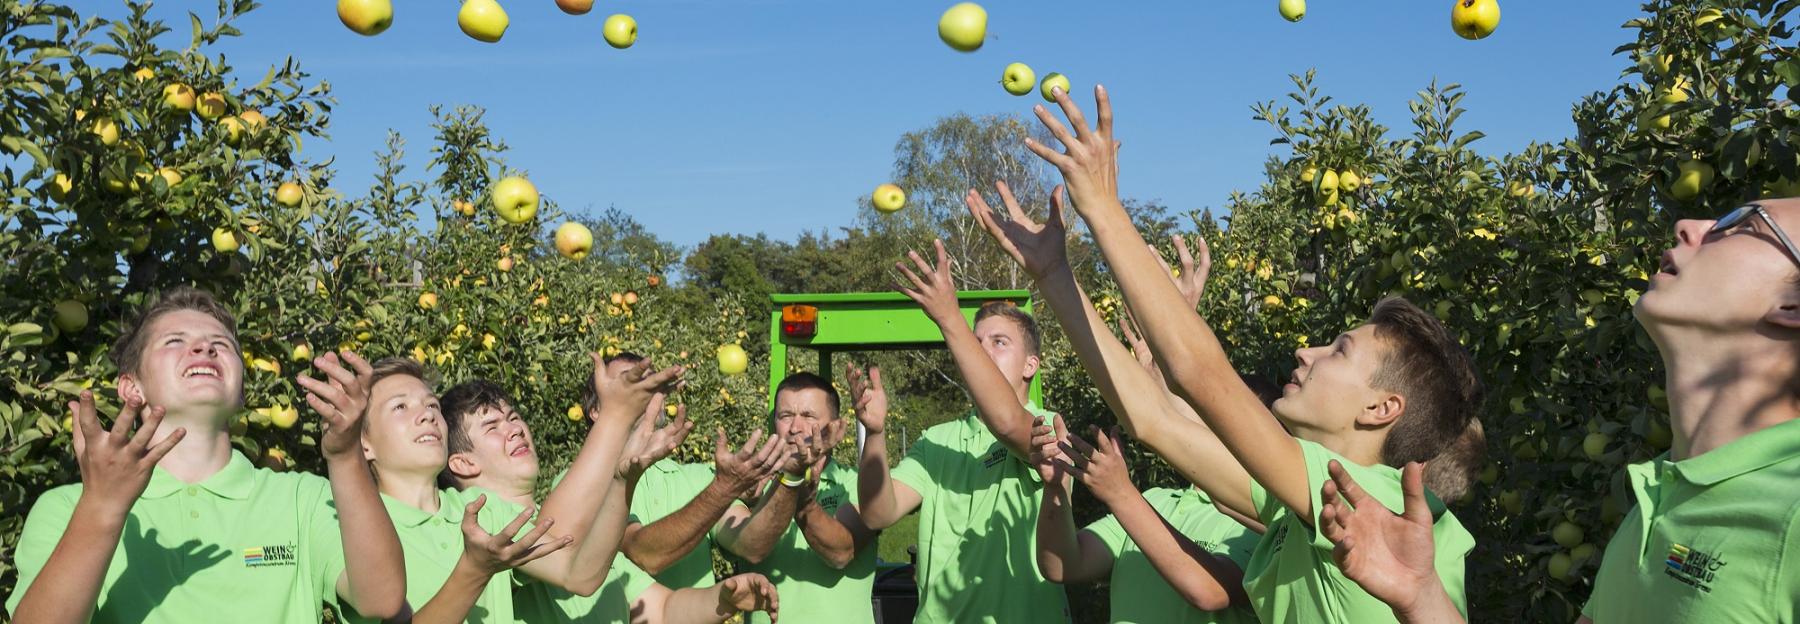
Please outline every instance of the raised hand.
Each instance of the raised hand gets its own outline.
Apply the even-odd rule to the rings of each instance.
[[[1028,137],[1026,147],[1061,171],[1077,209],[1084,214],[1091,209],[1107,203],[1117,203],[1118,191],[1117,143],[1113,136],[1112,110],[1104,87],[1095,86],[1098,126],[1090,129],[1081,111],[1068,94],[1059,89],[1054,90],[1056,101],[1075,129],[1074,135],[1042,105],[1034,106],[1034,114],[1064,147],[1063,153]]]
[[[127,398],[111,429],[104,428],[99,421],[91,392],[83,391],[77,400],[68,404],[75,426],[73,432],[74,449],[82,477],[84,502],[89,497],[109,513],[125,514],[144,491],[156,464],[185,437],[185,429],[177,428],[159,442],[152,443],[165,414],[162,407],[145,408],[141,402]],[[143,422],[134,434],[131,429],[141,413]]]
[[[621,457],[619,476],[634,480],[641,476],[649,466],[671,455],[686,439],[695,426],[687,418],[685,404],[677,404],[675,417],[662,426],[656,426],[657,417],[647,413],[634,430]]]
[[[1061,445],[1067,441],[1067,427],[1059,413],[1053,423],[1046,423],[1042,416],[1034,417],[1030,444],[1031,452],[1030,460],[1033,466],[1038,472],[1044,483],[1066,488],[1071,484],[1065,482],[1070,475],[1058,463],[1067,464],[1069,459],[1062,450]]]
[[[313,365],[326,376],[327,382],[302,375],[296,377],[296,382],[307,391],[306,403],[321,416],[320,448],[327,459],[361,456],[361,431],[370,396],[373,372],[369,363],[356,353],[346,350],[341,355],[329,352],[314,359]]]
[[[1403,513],[1395,514],[1369,495],[1353,480],[1335,459],[1327,465],[1331,478],[1321,488],[1320,532],[1334,544],[1333,558],[1346,577],[1356,582],[1372,595],[1399,611],[1412,610],[1415,601],[1430,594],[1426,590],[1439,582],[1434,565],[1433,518],[1424,494],[1422,464],[1414,462],[1406,465],[1402,473]]]
[[[995,184],[1010,219],[1001,223],[984,199],[972,188],[965,196],[965,202],[976,219],[1001,248],[1036,280],[1043,280],[1047,275],[1069,269],[1066,253],[1067,228],[1063,216],[1063,186],[1057,185],[1051,192],[1050,211],[1046,221],[1041,224],[1032,221],[1022,210],[1004,181]]]
[[[742,447],[736,451],[732,450],[726,438],[724,430],[721,426],[717,429],[715,445],[715,464],[716,478],[729,487],[734,497],[742,499],[754,496],[761,485],[778,472],[784,463],[786,446],[779,436],[769,436],[765,439],[761,430],[754,431]]]
[[[535,512],[535,508],[529,505],[499,533],[490,534],[478,524],[478,512],[485,504],[487,495],[481,495],[466,505],[461,527],[465,543],[461,559],[478,571],[489,576],[505,570],[516,568],[568,546],[573,540],[573,536],[565,536],[546,542],[542,538],[554,523],[554,519],[547,519],[517,540],[513,539]]]
[[[771,622],[778,621],[778,593],[773,584],[763,575],[755,573],[746,573],[730,577],[720,583],[719,604],[720,612],[741,612],[762,611],[769,614]]]
[[[858,422],[865,428],[865,433],[869,435],[877,435],[884,432],[888,406],[888,398],[881,380],[879,368],[871,366],[867,370],[867,375],[853,364],[846,364],[852,401]]]
[[[602,355],[598,353],[590,353],[594,365],[593,384],[597,391],[601,407],[595,422],[601,422],[605,419],[616,419],[627,425],[635,423],[635,419],[644,415],[647,407],[657,394],[667,395],[673,393],[684,385],[684,367],[676,366],[652,372],[648,362],[641,362],[622,370],[616,375],[609,372]]]
[[[961,323],[961,310],[958,304],[957,291],[951,276],[951,261],[941,240],[933,240],[937,258],[935,266],[929,263],[915,251],[908,252],[908,257],[918,270],[917,274],[903,263],[897,262],[895,266],[911,284],[910,288],[902,284],[897,289],[920,305],[928,316],[940,323],[954,319]]]
[[[1091,444],[1071,433],[1060,447],[1067,459],[1058,461],[1062,468],[1074,474],[1096,497],[1109,506],[1121,496],[1137,495],[1136,486],[1131,482],[1127,463],[1123,455],[1123,444],[1116,429],[1111,434],[1096,427],[1092,431],[1097,443]]]
[[[1175,233],[1172,237],[1172,244],[1177,254],[1180,265],[1179,276],[1175,273],[1161,255],[1152,248],[1153,254],[1166,273],[1171,274],[1171,278],[1190,308],[1196,308],[1203,297],[1205,287],[1211,268],[1210,250],[1204,238],[1196,236],[1199,250],[1198,259],[1190,252],[1183,236]]]

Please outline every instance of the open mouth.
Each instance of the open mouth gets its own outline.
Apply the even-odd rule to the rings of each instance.
[[[527,457],[532,455],[532,448],[527,444],[521,444],[508,453],[510,457],[519,458]]]
[[[1659,274],[1666,274],[1672,276],[1678,275],[1679,271],[1673,259],[1672,252],[1666,252],[1662,255],[1659,270]]]
[[[210,364],[191,365],[182,371],[182,378],[186,379],[198,377],[203,377],[217,379],[221,376],[220,372],[217,366]]]
[[[429,432],[417,436],[414,440],[415,443],[434,445],[439,445],[442,443],[441,436],[434,432]]]

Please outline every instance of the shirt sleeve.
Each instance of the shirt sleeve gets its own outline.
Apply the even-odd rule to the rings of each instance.
[[[297,502],[303,529],[301,533],[306,542],[304,547],[308,560],[312,562],[313,578],[320,596],[329,598],[337,595],[337,580],[347,571],[340,519],[328,480],[317,476],[302,479],[297,487]]]
[[[943,463],[939,460],[946,449],[931,435],[932,431],[928,430],[908,451],[890,473],[891,478],[910,487],[924,499],[931,499],[938,486],[932,471]]]
[[[27,516],[14,553],[14,563],[19,573],[11,595],[7,597],[5,604],[8,613],[15,613],[22,598],[44,566],[66,530],[79,495],[78,486],[62,486],[44,493],[32,507]]]
[[[1116,559],[1120,556],[1126,543],[1130,539],[1115,515],[1109,514],[1085,527],[1081,530],[1091,533],[1103,543],[1111,555]]]

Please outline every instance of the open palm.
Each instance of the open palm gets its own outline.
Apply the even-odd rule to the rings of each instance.
[[[1026,215],[1004,182],[996,182],[996,187],[1007,209],[1009,220],[1002,222],[995,217],[994,211],[973,188],[965,196],[965,202],[972,214],[1002,249],[1037,280],[1068,267],[1066,252],[1067,227],[1063,218],[1063,188],[1060,184],[1051,191],[1050,213],[1044,223],[1036,223]]]
[[[1407,464],[1403,472],[1404,505],[1402,514],[1394,514],[1360,487],[1336,461],[1328,465],[1332,477],[1322,488],[1320,531],[1334,544],[1333,557],[1344,574],[1374,596],[1398,610],[1408,610],[1429,585],[1437,582],[1434,565],[1433,518],[1425,498],[1420,463]]]

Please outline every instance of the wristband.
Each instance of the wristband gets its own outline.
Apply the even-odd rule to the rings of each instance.
[[[782,485],[790,487],[797,487],[803,485],[811,478],[812,470],[810,466],[804,472],[798,475],[787,474],[783,474],[780,480]]]

